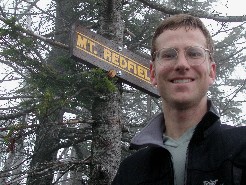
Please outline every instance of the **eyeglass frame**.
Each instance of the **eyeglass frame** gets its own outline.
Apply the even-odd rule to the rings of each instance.
[[[205,54],[207,51],[211,58],[211,51],[209,49],[201,47],[202,46],[190,46],[188,47],[184,50],[185,58],[191,67],[192,66],[200,65],[205,62],[206,58],[206,54]],[[188,59],[187,58],[187,53],[186,51],[191,48],[199,48],[203,49],[205,56],[203,62],[202,62],[198,64],[190,63]],[[152,61],[156,61],[157,55],[161,50],[168,49],[173,49],[176,53],[175,62],[178,59],[179,51],[178,49],[171,47],[169,48],[162,48],[155,52],[154,53],[154,58],[153,56],[154,60]],[[166,63],[163,62],[158,62],[161,60],[157,60],[158,63],[162,65]],[[173,63],[172,65],[176,63],[172,62]]]

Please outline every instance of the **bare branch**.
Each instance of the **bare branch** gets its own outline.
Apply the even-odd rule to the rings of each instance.
[[[69,50],[69,46],[60,42],[56,41],[52,39],[47,38],[43,36],[37,34],[33,32],[22,27],[21,26],[20,31],[21,31],[27,34],[28,35],[40,40],[45,42],[53,46],[61,48],[68,50]],[[0,20],[7,24],[7,20],[4,17],[0,16]],[[22,36],[26,36],[22,34],[24,33],[18,33]]]
[[[233,100],[242,89],[245,89],[246,80],[244,80],[242,85],[233,92],[230,94],[234,94],[226,103],[223,109],[222,110],[221,114],[223,114],[225,111],[225,109],[226,111],[229,106],[231,101],[233,101]]]
[[[138,1],[153,9],[160,11],[166,14],[172,15],[179,14],[183,13],[188,14],[201,18],[211,19],[220,22],[242,22],[246,21],[246,16],[219,16],[219,14],[209,14],[208,12],[200,10],[192,11],[185,11],[177,9],[172,9],[154,2],[155,1],[143,0],[136,0]]]
[[[19,96],[3,97],[0,97],[0,100],[9,100],[16,99],[29,98],[35,98],[32,96],[19,95]]]
[[[94,122],[93,120],[84,120],[72,119],[70,120],[69,120],[65,122],[55,122],[47,124],[47,125],[51,126],[53,125],[57,125],[61,126],[66,125],[81,124],[85,126],[80,126],[80,128],[87,128],[91,126],[88,126]],[[12,130],[16,131],[24,129],[38,127],[43,126],[39,124],[25,125],[27,124],[18,124],[18,125],[7,127],[0,127],[0,131],[2,132],[3,131]]]
[[[33,110],[33,108],[29,109],[13,114],[3,115],[0,115],[0,120],[4,120],[15,119],[25,115],[32,112]]]

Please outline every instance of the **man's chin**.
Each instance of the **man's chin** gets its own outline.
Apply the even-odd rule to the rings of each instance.
[[[166,104],[171,105],[171,107],[176,109],[179,110],[184,110],[193,106],[194,105],[194,101],[193,101],[189,98],[177,98],[175,99],[174,99],[170,101],[165,101]]]

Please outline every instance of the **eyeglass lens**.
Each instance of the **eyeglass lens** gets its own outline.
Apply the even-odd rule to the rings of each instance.
[[[185,50],[185,56],[187,61],[192,65],[198,65],[205,61],[205,57],[206,57],[205,53],[205,49],[204,49],[200,47],[190,47]],[[178,56],[178,51],[174,48],[166,48],[159,50],[157,53],[156,58],[159,62],[167,64],[170,63],[172,63],[177,60]]]

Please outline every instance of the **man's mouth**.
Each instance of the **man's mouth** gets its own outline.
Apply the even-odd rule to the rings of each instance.
[[[171,82],[176,84],[187,83],[194,81],[191,79],[178,79],[176,80],[172,80]]]

